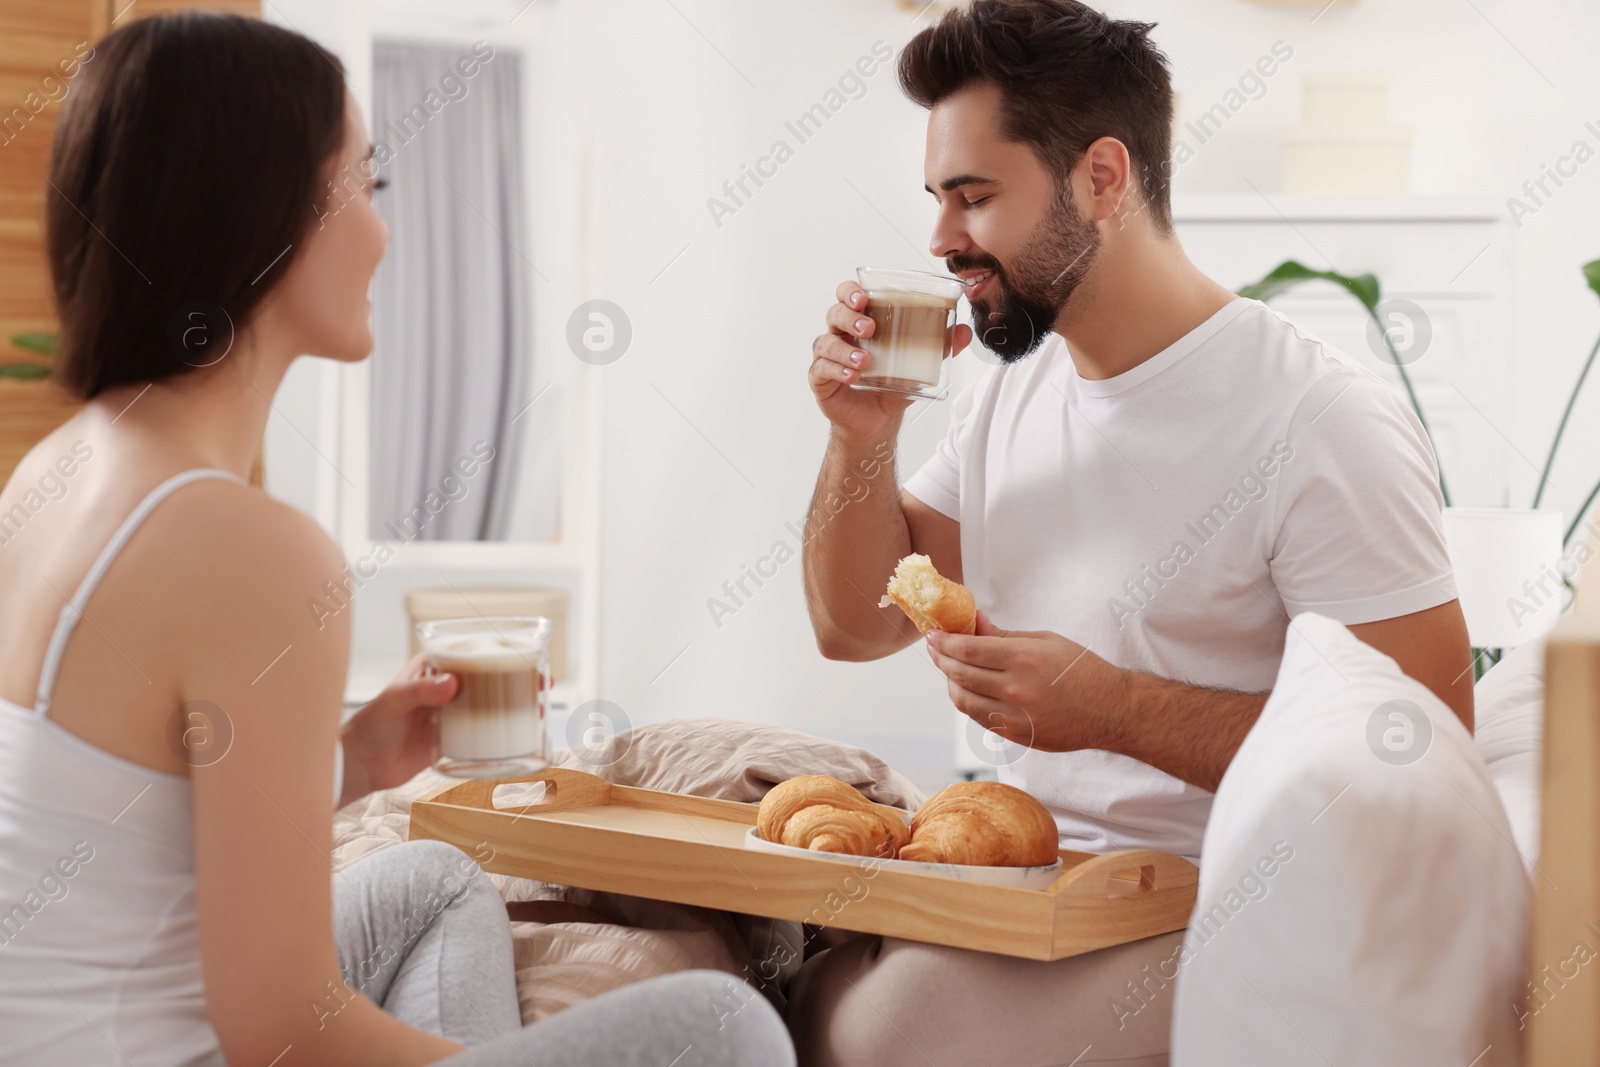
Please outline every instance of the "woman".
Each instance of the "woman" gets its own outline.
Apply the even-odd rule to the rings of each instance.
[[[337,59],[304,37],[251,19],[191,14],[132,22],[101,41],[62,106],[47,191],[48,256],[62,324],[58,379],[86,405],[27,455],[0,495],[0,1062],[18,1063],[249,1064],[792,1064],[793,1056],[778,1016],[760,997],[729,998],[728,975],[695,971],[637,984],[521,1029],[505,910],[490,882],[464,852],[432,841],[396,846],[331,875],[331,806],[404,781],[428,764],[438,737],[432,711],[455,683],[413,680],[338,726],[350,641],[350,613],[316,616],[306,605],[343,567],[339,549],[310,518],[246,483],[282,375],[301,353],[354,362],[371,351],[366,292],[388,237],[372,201],[371,147]]]

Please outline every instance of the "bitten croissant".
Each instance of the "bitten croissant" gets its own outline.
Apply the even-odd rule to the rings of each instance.
[[[940,575],[927,555],[911,554],[899,561],[879,606],[898,605],[923,634],[934,628],[950,633],[973,634],[976,629],[976,611],[973,595],[965,587]]]
[[[1052,816],[1042,804],[1023,790],[993,780],[955,783],[938,792],[917,810],[911,822],[911,839],[897,854],[903,860],[989,866],[1040,866],[1052,864],[1058,856],[1058,831]]]
[[[851,785],[827,775],[808,775],[789,779],[770,790],[759,804],[757,826],[761,839],[812,850],[860,856],[892,858],[911,836],[904,820],[876,807]]]

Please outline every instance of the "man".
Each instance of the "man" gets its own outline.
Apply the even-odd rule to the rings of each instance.
[[[849,388],[871,361],[858,342],[873,333],[860,288],[843,283],[813,350],[809,383],[833,427],[815,499],[874,469],[867,494],[809,533],[803,556],[808,603],[820,650],[830,659],[872,660],[902,649],[919,636],[899,610],[876,605],[898,558],[916,551],[971,589],[981,610],[977,636],[930,633],[925,643],[956,707],[1008,742],[999,774],[1052,809],[1065,847],[1098,853],[1144,846],[1197,858],[1213,791],[1267,699],[1292,615],[1311,610],[1331,617],[1392,658],[1472,727],[1470,650],[1443,541],[1434,457],[1418,420],[1382,381],[1258,302],[1238,298],[1190,264],[1173,233],[1168,194],[1172,97],[1167,65],[1144,24],[1110,20],[1074,0],[979,0],[912,39],[898,60],[902,88],[929,112],[924,178],[939,208],[930,249],[963,279],[981,340],[1004,361],[954,402],[950,431],[934,456],[897,491],[890,455],[909,400]],[[790,1020],[805,1063],[1165,1063],[1172,992],[1147,967],[1173,958],[1179,933],[1045,965],[862,936],[807,961]],[[954,340],[957,351],[973,338],[963,325]]]

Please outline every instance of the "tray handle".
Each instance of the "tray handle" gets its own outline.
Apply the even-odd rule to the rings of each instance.
[[[1196,886],[1199,869],[1191,862],[1173,854],[1147,849],[1135,849],[1094,856],[1064,872],[1050,887],[1051,892],[1097,900],[1135,896]]]
[[[490,780],[471,780],[449,783],[419,798],[418,802],[433,802],[498,811],[515,812],[519,814],[603,805],[609,801],[611,783],[593,774],[564,768],[550,767],[532,774],[508,779]],[[542,782],[546,783],[543,798],[531,804],[495,806],[494,801],[495,788],[511,784]]]

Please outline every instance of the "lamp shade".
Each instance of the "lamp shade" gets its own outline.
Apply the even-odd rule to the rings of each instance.
[[[1561,513],[1555,511],[1502,508],[1467,508],[1444,508],[1444,532],[1471,643],[1476,648],[1510,648],[1542,636],[1555,625],[1563,602],[1562,537]]]

